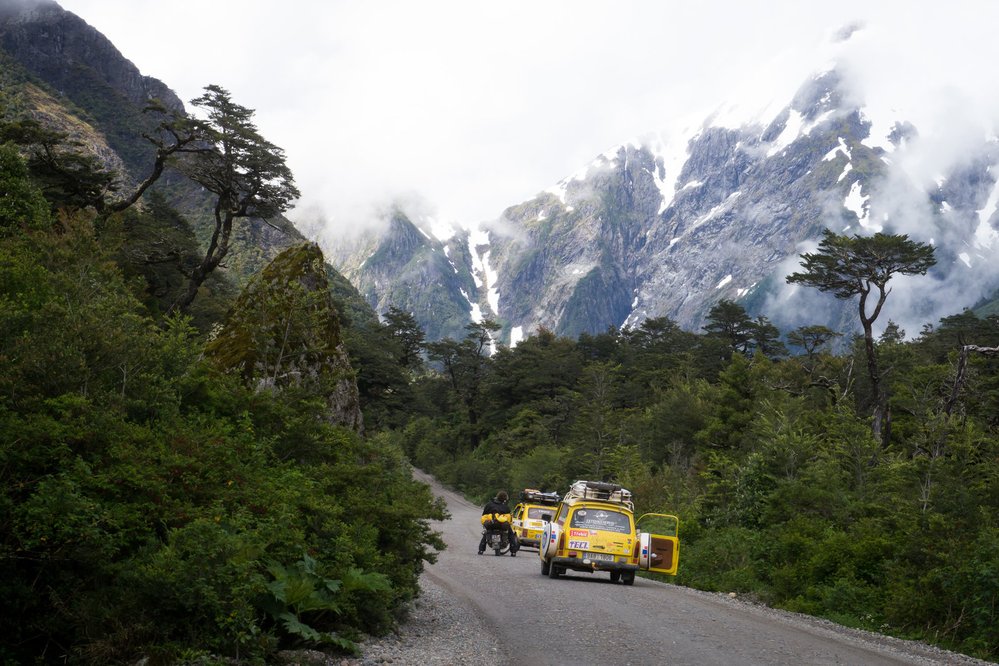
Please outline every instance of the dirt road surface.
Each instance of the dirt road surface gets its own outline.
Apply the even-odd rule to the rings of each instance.
[[[452,519],[435,524],[449,547],[424,574],[474,612],[502,645],[496,664],[650,665],[707,665],[850,664],[880,666],[904,664],[983,664],[987,663],[917,643],[846,628],[823,620],[766,608],[721,594],[706,593],[639,577],[631,587],[611,582],[606,574],[569,573],[555,580],[542,576],[537,550],[525,548],[516,556],[477,555],[480,509],[417,470],[416,477],[429,484],[447,503]],[[681,568],[684,563],[681,532]]]

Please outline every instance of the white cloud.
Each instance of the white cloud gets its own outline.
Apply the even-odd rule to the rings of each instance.
[[[905,108],[924,134],[924,158],[911,164],[914,179],[929,178],[928,164],[958,156],[962,144],[933,139],[943,135],[969,138],[991,122],[995,90],[991,72],[999,48],[990,33],[999,18],[999,3],[842,0],[831,4],[748,1],[563,0],[490,2],[381,0],[288,0],[282,3],[259,0],[62,0],[61,4],[104,32],[145,74],[159,78],[189,101],[209,82],[226,86],[239,103],[257,109],[257,124],[266,138],[284,148],[303,195],[299,216],[321,210],[331,227],[353,226],[399,192],[417,192],[433,204],[440,219],[466,225],[497,217],[507,205],[518,203],[575,171],[605,148],[671,125],[678,118],[736,104],[743,110],[783,105],[803,80],[846,46],[827,46],[836,29],[860,19],[866,27],[849,40],[848,65],[872,109]]]

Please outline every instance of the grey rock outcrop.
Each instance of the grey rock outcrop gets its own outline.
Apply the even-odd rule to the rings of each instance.
[[[261,390],[281,390],[291,387],[305,387],[324,396],[327,403],[326,413],[322,415],[327,421],[361,431],[363,427],[356,377],[345,351],[337,313],[330,290],[323,254],[314,243],[305,243],[284,250],[247,284],[224,324],[206,346],[206,353],[220,368],[240,375],[246,383]]]

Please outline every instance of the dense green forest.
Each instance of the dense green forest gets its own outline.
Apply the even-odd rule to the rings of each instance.
[[[411,419],[391,435],[417,465],[478,500],[499,490],[532,487],[563,491],[573,478],[617,480],[634,492],[638,511],[665,511],[680,515],[681,558],[677,583],[707,590],[741,593],[764,603],[887,634],[925,640],[986,659],[999,660],[999,356],[999,318],[960,313],[927,326],[911,340],[891,322],[874,343],[891,434],[877,437],[871,423],[880,401],[872,394],[863,335],[851,340],[817,325],[797,329],[781,340],[766,318],[751,319],[738,304],[724,301],[715,306],[702,333],[686,332],[666,318],[648,320],[635,329],[564,339],[543,330],[514,347],[486,354],[489,324],[470,325],[467,338],[425,345],[435,371],[425,374],[409,388],[416,394]]]
[[[410,314],[392,309],[379,320],[356,301],[356,292],[324,269],[315,246],[293,247],[242,286],[215,269],[223,262],[152,185],[140,200],[122,206],[101,166],[38,128],[6,122],[0,131],[0,300],[0,660],[16,662],[211,662],[225,657],[260,663],[283,647],[324,644],[348,651],[359,633],[386,631],[418,590],[416,577],[442,544],[427,523],[445,515],[426,487],[411,480],[410,462],[477,500],[528,486],[561,491],[575,478],[616,480],[634,491],[639,510],[676,512],[681,518],[680,584],[747,595],[762,602],[889,634],[926,640],[987,659],[999,658],[999,317],[956,313],[910,336],[889,321],[880,337],[848,337],[815,325],[784,333],[729,300],[717,304],[701,332],[684,331],[667,318],[650,319],[637,328],[567,339],[542,330],[512,348],[492,349],[492,323],[471,324],[464,339],[427,342]],[[237,104],[235,124],[254,160],[286,180],[278,204],[295,193],[279,151],[240,122]],[[170,130],[201,143],[213,140],[212,128],[180,124]],[[244,217],[216,215],[218,238],[227,239]],[[826,246],[862,253],[861,241],[829,235]],[[246,191],[211,191],[228,211]],[[807,286],[839,288],[817,272],[797,278]],[[926,248],[904,246],[919,255],[916,274],[933,261]],[[364,427],[344,417],[353,404],[362,410]],[[356,383],[356,401],[343,391]],[[181,159],[179,147],[163,163]]]
[[[348,652],[361,632],[380,633],[392,628],[404,603],[418,595],[418,575],[443,544],[427,523],[447,515],[425,485],[415,482],[403,450],[376,431],[365,437],[351,411],[358,412],[355,374],[342,360],[346,306],[333,295],[346,291],[327,274],[317,247],[307,244],[284,252],[240,290],[216,268],[228,225],[240,225],[239,198],[250,202],[244,212],[260,212],[258,182],[273,183],[273,177],[252,178],[262,159],[247,142],[239,148],[252,164],[222,163],[203,132],[191,168],[220,175],[216,255],[206,254],[186,220],[152,187],[139,205],[124,204],[117,178],[65,137],[18,118],[0,125],[0,264],[0,663],[214,663],[264,663],[279,649],[323,645]],[[248,123],[235,128],[248,143],[257,139]]]

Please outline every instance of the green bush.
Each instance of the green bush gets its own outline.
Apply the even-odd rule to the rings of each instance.
[[[382,632],[393,626],[400,603],[417,595],[419,572],[443,544],[427,523],[446,515],[424,484],[415,483],[402,451],[388,438],[367,439],[317,418],[317,398],[306,391],[254,391],[199,361],[204,347],[186,319],[155,322],[147,317],[87,219],[67,217],[55,233],[36,232],[0,239],[0,255],[10,259],[0,271],[0,432],[0,658],[21,664],[43,658],[89,663],[130,663],[147,656],[156,663],[227,658],[261,662],[276,648],[318,642],[349,649],[349,638],[361,632]],[[274,586],[295,577],[323,585],[327,611]],[[287,607],[275,614],[276,601]]]

